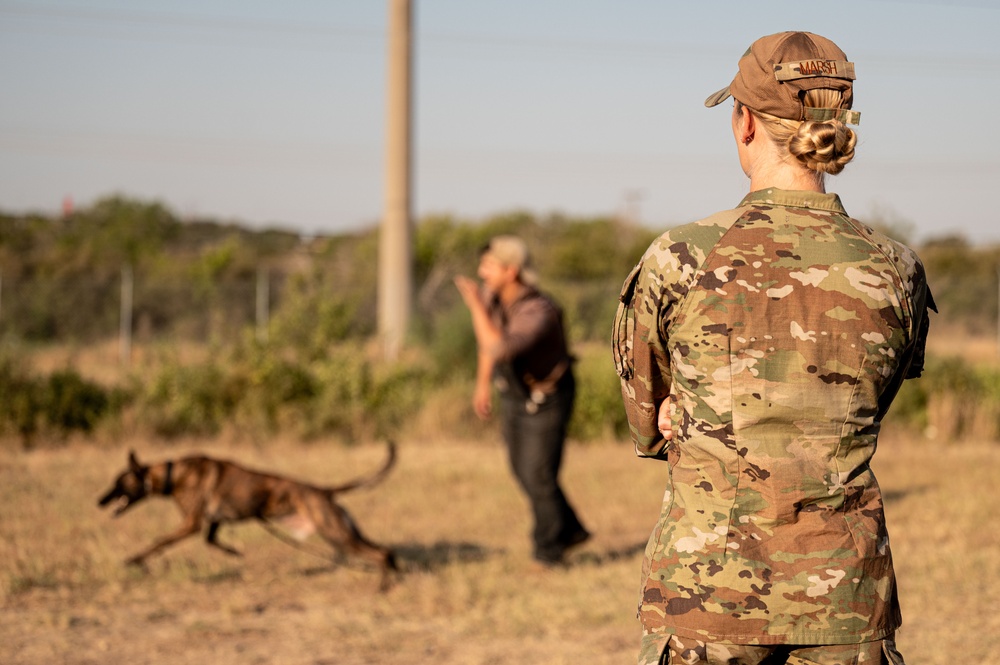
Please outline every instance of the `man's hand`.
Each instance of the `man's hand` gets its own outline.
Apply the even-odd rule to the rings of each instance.
[[[476,414],[481,420],[490,420],[492,413],[492,390],[490,385],[486,384],[485,386],[477,385],[473,397],[473,407]]]
[[[672,424],[672,419],[676,409],[675,399],[671,396],[669,396],[663,400],[658,410],[657,427],[666,441],[670,441],[673,435]]]
[[[461,296],[467,307],[471,310],[478,306],[483,307],[478,283],[474,280],[465,276],[459,275],[454,277],[454,282]]]

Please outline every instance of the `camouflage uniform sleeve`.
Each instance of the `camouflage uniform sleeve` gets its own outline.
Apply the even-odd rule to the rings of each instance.
[[[665,440],[657,427],[657,410],[671,390],[670,362],[667,332],[675,307],[681,302],[709,253],[725,232],[739,216],[738,211],[728,211],[696,223],[678,227],[655,240],[627,277],[622,287],[613,332],[613,352],[617,371],[620,378],[624,405],[636,454],[640,456],[667,459],[671,452],[670,442]]]
[[[622,289],[614,330],[614,351],[617,371],[621,380],[622,395],[631,436],[637,454],[641,456],[660,457],[665,455],[668,444],[658,430],[656,424],[658,406],[669,393],[669,360],[664,341],[658,333],[663,306],[670,307],[670,302],[649,303],[645,298],[658,271],[655,259],[648,251],[627,277]]]
[[[922,375],[925,362],[925,350],[929,327],[929,313],[938,311],[928,284],[923,265],[916,253],[904,246],[897,244],[892,254],[893,262],[897,266],[910,294],[911,316],[909,335],[909,341],[900,364],[901,370],[893,378],[879,397],[879,411],[876,417],[880,420],[885,416],[904,380],[918,378]]]

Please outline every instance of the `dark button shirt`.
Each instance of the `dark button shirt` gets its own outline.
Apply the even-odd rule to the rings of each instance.
[[[520,296],[505,308],[496,297],[490,301],[489,310],[490,316],[501,332],[502,342],[493,350],[496,363],[509,365],[517,379],[525,386],[546,379],[561,363],[570,360],[562,322],[562,312],[551,299],[533,288],[526,287]]]

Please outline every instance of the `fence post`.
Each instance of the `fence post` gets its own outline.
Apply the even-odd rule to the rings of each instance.
[[[257,273],[256,304],[256,334],[258,342],[263,343],[268,340],[269,308],[269,272],[267,268],[259,267]]]
[[[128,366],[131,358],[133,279],[132,265],[126,262],[122,267],[120,315],[120,328],[119,351],[121,364]]]

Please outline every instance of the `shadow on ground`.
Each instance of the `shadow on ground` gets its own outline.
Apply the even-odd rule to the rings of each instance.
[[[597,566],[611,563],[619,561],[623,559],[630,559],[644,552],[646,546],[646,542],[640,542],[630,546],[609,550],[603,552],[590,550],[585,550],[569,556],[569,561],[571,565],[593,565]]]
[[[893,503],[905,499],[911,495],[921,495],[926,493],[929,489],[926,485],[922,485],[902,490],[891,490],[882,492],[883,501],[886,503]]]
[[[393,550],[400,568],[404,571],[415,572],[434,572],[451,565],[482,562],[496,556],[503,556],[507,551],[502,548],[489,548],[472,542],[459,542],[439,541],[434,543],[406,543],[394,545]],[[599,566],[635,557],[644,551],[646,542],[639,542],[629,546],[603,551],[587,550],[575,551],[567,556],[567,566]],[[300,574],[307,576],[329,573],[341,566],[366,569],[371,568],[356,561],[347,560],[340,557],[330,564],[312,567],[300,570]]]
[[[431,544],[417,543],[400,544],[394,547],[397,558],[401,564],[409,568],[426,571],[432,571],[456,563],[463,563],[480,562],[505,551],[501,549],[490,549],[474,543],[439,541]]]

